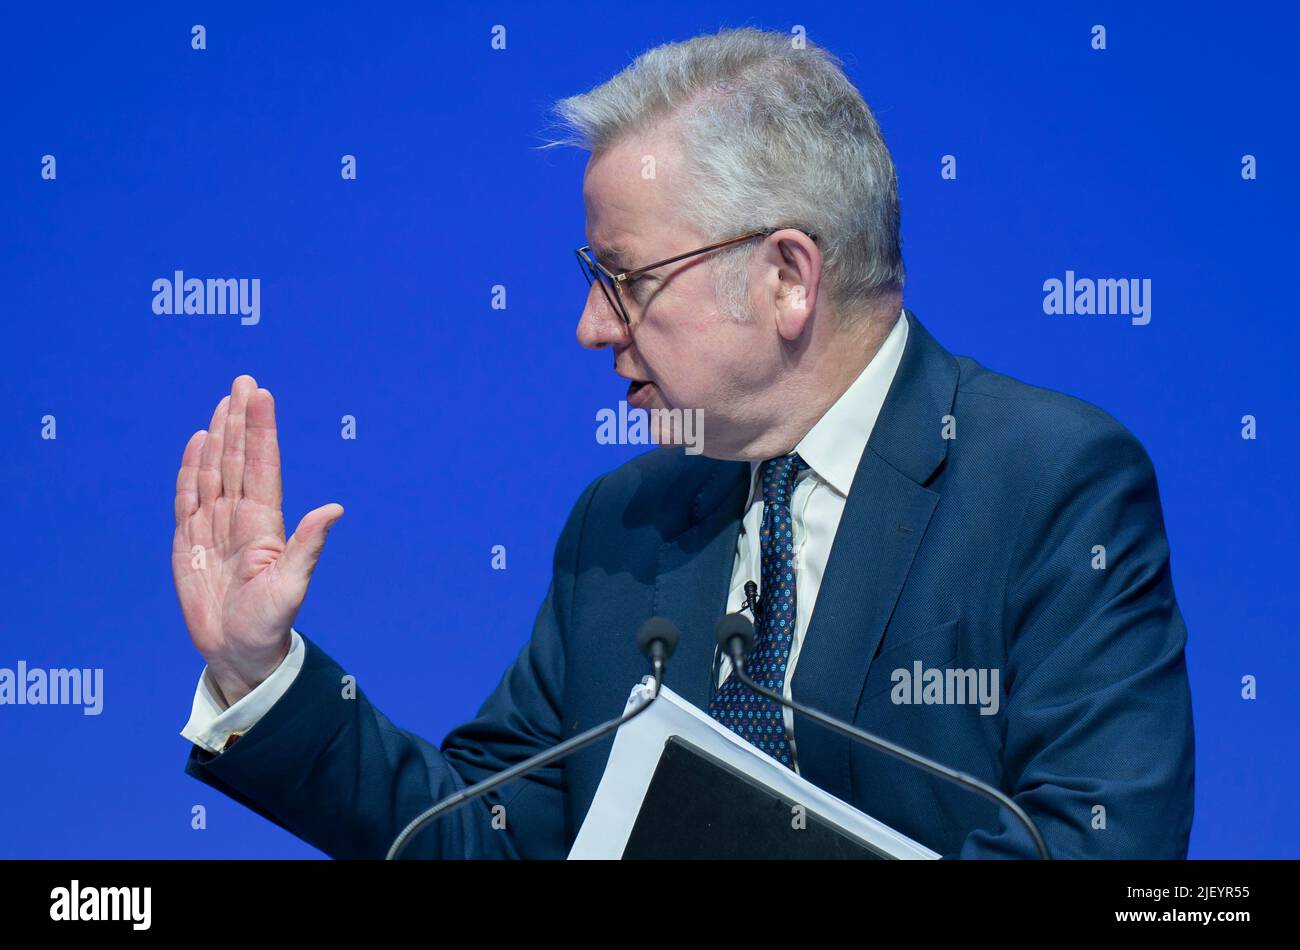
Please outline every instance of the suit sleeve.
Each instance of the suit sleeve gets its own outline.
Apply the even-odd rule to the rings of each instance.
[[[307,649],[302,668],[291,687],[250,731],[219,756],[193,746],[185,770],[335,858],[383,858],[393,839],[412,818],[438,800],[559,742],[564,670],[564,631],[571,606],[582,523],[599,479],[585,490],[569,517],[555,551],[552,582],[535,620],[532,636],[472,721],[452,731],[439,747],[391,723],[359,688],[354,695],[343,687],[345,671],[314,642],[304,636]],[[510,783],[434,822],[407,844],[403,858],[564,858],[567,839],[562,798],[562,763]]]
[[[1009,564],[1004,611],[1007,652],[1002,788],[1033,817],[1056,858],[1170,859],[1186,857],[1193,809],[1193,738],[1191,701],[1184,656],[1186,630],[1174,596],[1169,551],[1154,472],[1144,448],[1124,429],[1110,419],[1073,434],[1025,501],[1019,534]],[[964,841],[961,858],[1034,857],[1037,853],[1016,820],[1003,810],[997,831],[979,830]]]

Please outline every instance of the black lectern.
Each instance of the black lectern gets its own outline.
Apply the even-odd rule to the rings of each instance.
[[[623,859],[778,859],[782,860],[837,859],[894,859],[890,855],[845,832],[802,804],[777,794],[712,755],[677,736],[668,737],[622,855]]]

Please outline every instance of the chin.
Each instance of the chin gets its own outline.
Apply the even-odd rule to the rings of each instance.
[[[659,397],[646,407],[651,419],[653,441],[662,446],[682,446],[689,455],[703,455],[719,458],[712,450],[711,440],[714,434],[707,424],[711,418],[707,410],[679,408],[672,406],[668,400]]]

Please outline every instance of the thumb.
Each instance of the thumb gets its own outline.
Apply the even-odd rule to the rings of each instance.
[[[335,502],[313,510],[305,515],[288,541],[281,559],[284,573],[297,578],[305,584],[310,577],[320,557],[328,532],[344,513],[343,507]]]

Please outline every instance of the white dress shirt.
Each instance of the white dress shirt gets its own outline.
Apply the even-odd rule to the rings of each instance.
[[[291,630],[292,645],[289,653],[273,673],[265,680],[233,705],[227,704],[220,690],[206,668],[200,678],[193,701],[191,715],[181,733],[183,737],[212,753],[219,753],[233,734],[242,735],[252,728],[290,687],[302,667],[305,657],[305,643],[296,630]]]
[[[795,629],[784,684],[784,696],[791,698],[791,682],[845,504],[861,458],[900,363],[909,329],[903,313],[865,369],[794,448],[809,467],[798,480],[791,501],[796,591]],[[305,659],[305,643],[295,629],[289,654],[269,677],[232,706],[228,706],[206,669],[199,679],[190,718],[180,735],[212,753],[220,753],[231,735],[247,733],[291,686]],[[738,612],[744,602],[744,584],[751,580],[761,585],[760,529],[763,505],[761,494],[755,497],[757,475],[761,462],[751,463],[751,488],[738,539],[727,611]],[[730,658],[721,658],[718,683],[723,683],[730,672]],[[792,735],[793,712],[784,709],[787,734]]]

